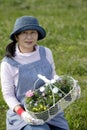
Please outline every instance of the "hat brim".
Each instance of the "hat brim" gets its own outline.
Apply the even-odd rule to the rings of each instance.
[[[44,30],[45,29],[40,26],[32,25],[28,25],[23,27],[22,27],[16,30],[17,29],[13,30],[13,31],[10,35],[10,39],[14,41],[15,41],[15,35],[19,34],[24,31],[29,30],[37,30],[38,34],[38,40],[39,40],[43,39],[46,35],[46,31]]]

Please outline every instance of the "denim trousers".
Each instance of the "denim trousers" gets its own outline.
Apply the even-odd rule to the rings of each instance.
[[[65,130],[67,129],[63,129],[55,126],[45,124],[42,126],[43,125],[39,126],[41,125],[37,126],[27,125],[23,128],[20,130]]]

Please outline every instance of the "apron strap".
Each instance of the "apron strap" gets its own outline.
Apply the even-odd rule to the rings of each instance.
[[[41,59],[44,59],[42,58],[46,57],[46,52],[44,47],[42,46],[40,46],[39,50]]]
[[[19,67],[17,66],[22,65],[20,63],[16,61],[12,58],[6,57],[4,57],[2,61],[6,62],[10,64],[15,67]]]

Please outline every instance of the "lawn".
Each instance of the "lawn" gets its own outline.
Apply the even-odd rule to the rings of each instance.
[[[87,78],[87,1],[85,0],[31,0],[0,0],[0,60],[4,57],[5,49],[6,45],[10,42],[9,38],[9,34],[10,34],[13,28],[14,23],[17,17],[19,17],[23,15],[32,15],[38,18],[42,26],[46,29],[47,33],[47,37],[43,40],[38,42],[38,44],[49,47],[52,51],[55,63],[56,69],[57,74],[60,75],[66,74],[70,75],[76,79],[77,79],[81,88],[82,93],[80,98],[71,105],[65,110],[65,116],[68,121],[70,128],[70,130],[87,130]],[[5,120],[5,116],[7,108],[7,106],[4,101],[2,96],[1,89],[0,92],[0,122],[0,130],[6,130]]]

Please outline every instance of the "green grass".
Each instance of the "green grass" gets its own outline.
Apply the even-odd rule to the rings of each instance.
[[[65,115],[68,121],[70,128],[70,130],[87,130],[87,115],[87,93],[86,95],[87,89],[87,1],[85,0],[33,0],[4,0],[0,0],[0,61],[3,57],[5,52],[5,48],[8,43],[10,42],[9,38],[9,34],[10,34],[13,28],[14,21],[15,21],[17,17],[19,17],[23,15],[32,15],[38,18],[41,25],[45,28],[47,32],[47,36],[44,40],[37,43],[48,47],[52,50],[56,68],[57,75],[68,74],[72,76],[79,81],[79,83],[81,87],[82,93],[81,98],[76,101],[65,110]],[[0,93],[0,130],[5,130],[5,116],[7,108],[7,106],[4,101],[1,92]]]

